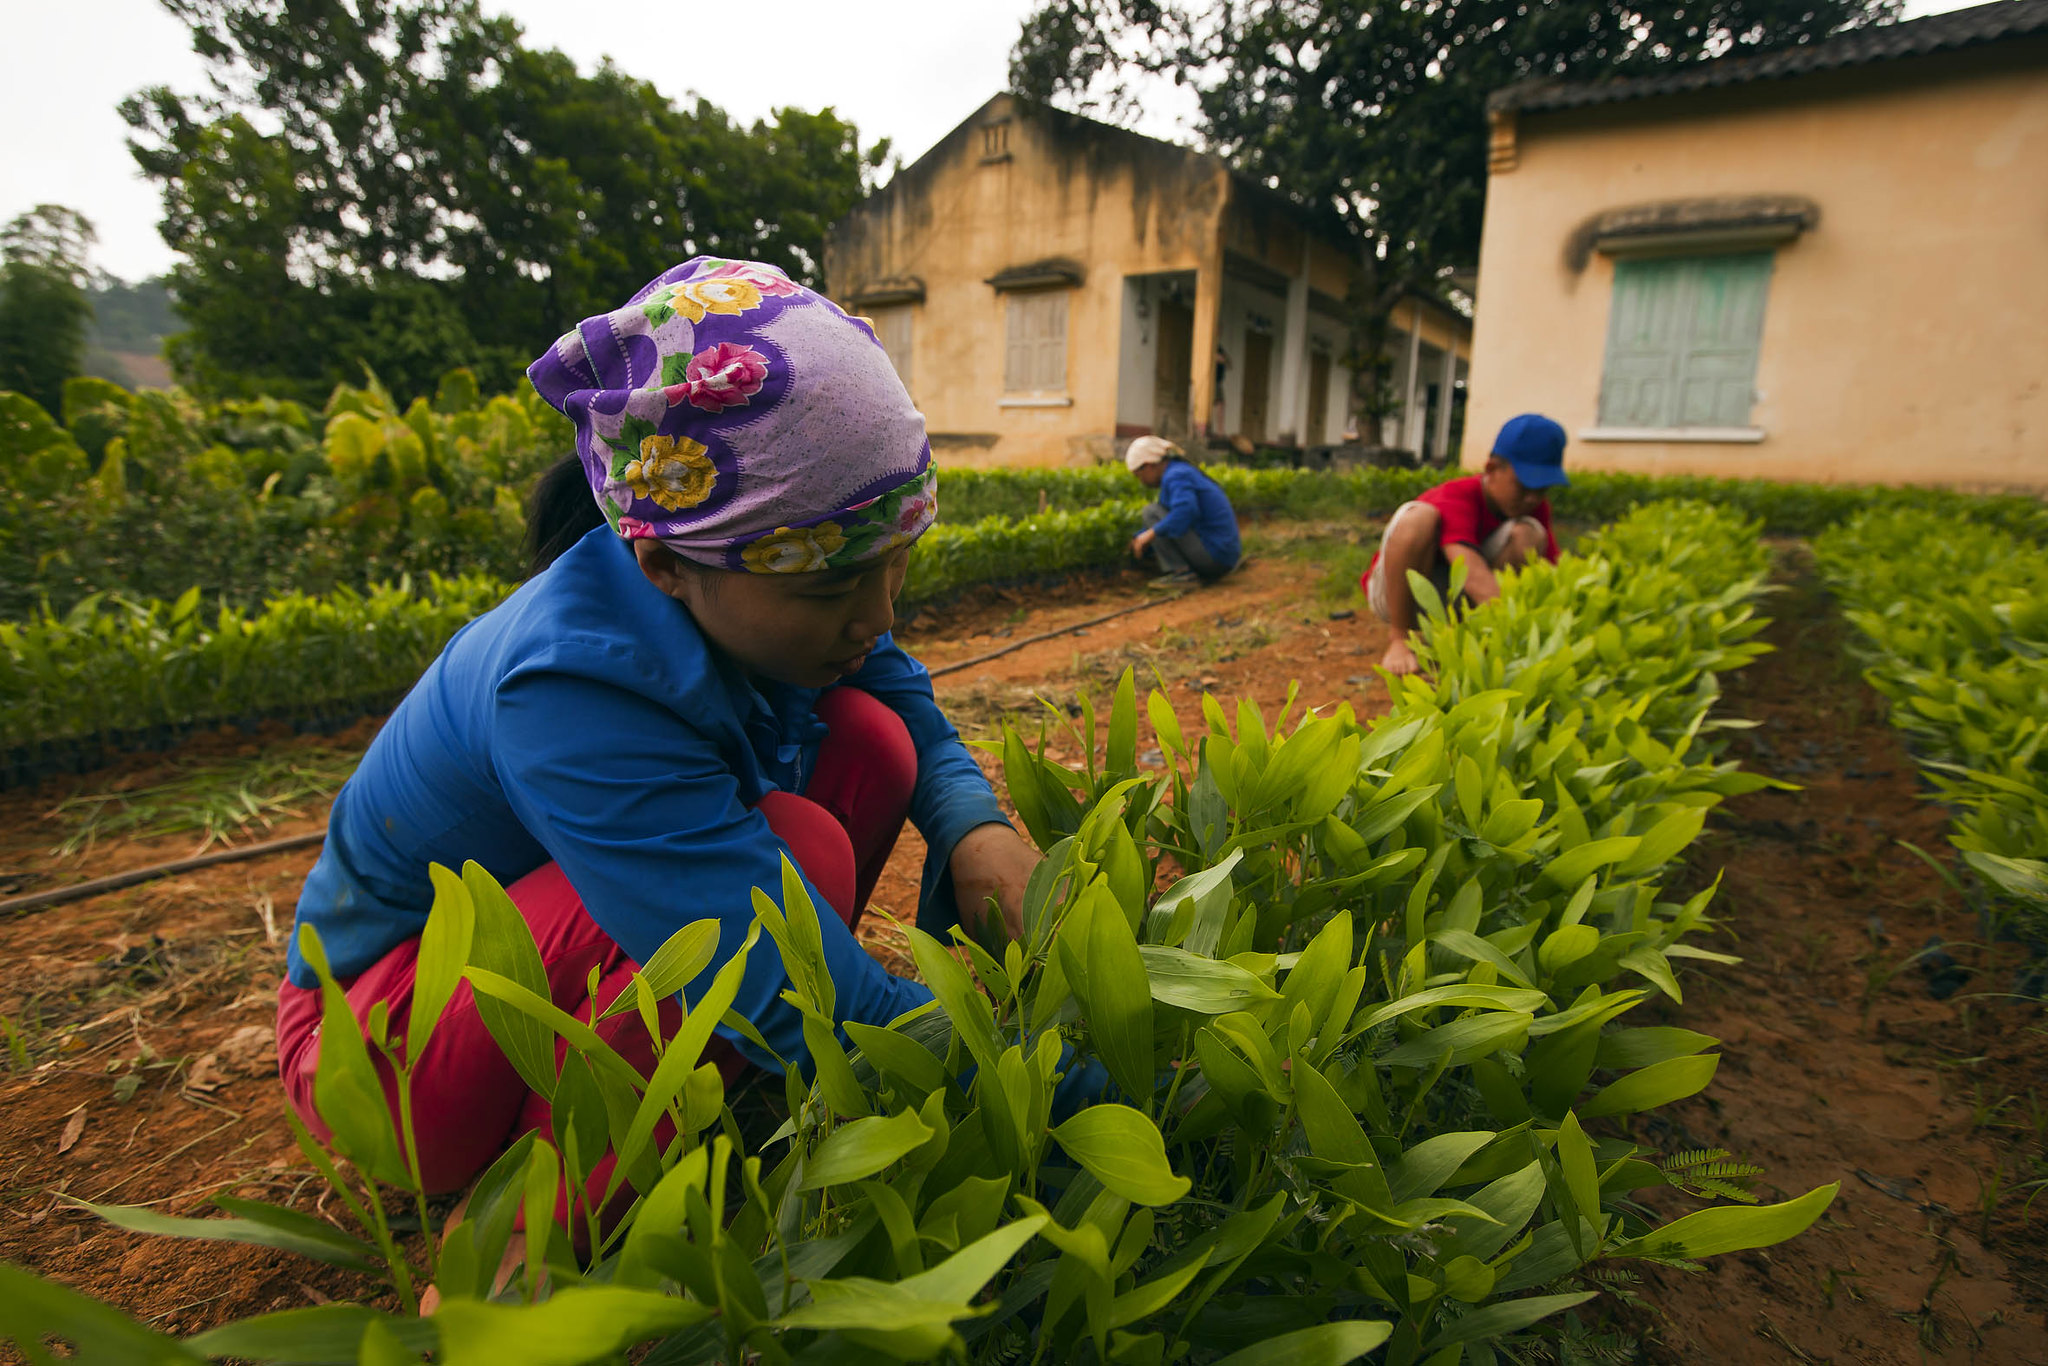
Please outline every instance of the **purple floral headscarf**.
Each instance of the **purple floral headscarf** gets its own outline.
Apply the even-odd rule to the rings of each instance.
[[[534,362],[527,372],[540,395],[573,421],[585,474],[609,524],[626,539],[653,537],[694,563],[761,573],[799,573],[864,562],[917,539],[934,521],[936,476],[923,422],[870,326],[768,264],[700,256],[664,272],[617,311],[587,319]]]

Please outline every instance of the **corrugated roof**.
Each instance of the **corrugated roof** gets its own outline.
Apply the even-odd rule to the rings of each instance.
[[[1488,101],[1489,110],[1547,111],[1655,97],[1778,79],[1910,57],[1922,56],[2024,36],[2048,33],[2048,0],[2001,0],[1906,22],[1855,29],[1818,41],[1752,56],[1729,57],[1666,70],[1654,76],[1578,83],[1541,80],[1523,82],[1497,91]]]

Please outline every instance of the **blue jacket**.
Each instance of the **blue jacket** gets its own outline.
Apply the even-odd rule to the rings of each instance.
[[[1217,564],[1225,568],[1236,564],[1241,552],[1236,518],[1226,495],[1216,481],[1191,463],[1180,459],[1168,459],[1158,490],[1158,500],[1167,513],[1153,528],[1157,536],[1175,537],[1192,528]]]
[[[813,712],[818,691],[774,684],[759,691],[706,642],[685,608],[646,582],[625,542],[599,527],[495,609],[462,628],[395,711],[334,803],[326,845],[298,901],[297,922],[316,926],[337,975],[357,974],[423,928],[432,899],[427,865],[476,861],[506,886],[550,860],[558,863],[598,926],[643,963],[683,923],[711,916],[722,921],[719,954],[692,997],[752,925],[751,888],[779,893],[783,845],[752,806],[771,790],[803,791],[826,729]],[[947,868],[954,844],[972,827],[1005,819],[986,779],[935,703],[926,670],[885,635],[847,685],[866,690],[902,717],[920,759],[910,816],[928,842],[919,923],[942,934],[954,912]],[[888,975],[807,883],[818,910],[841,1019],[880,1024],[930,999],[923,986]],[[799,1012],[778,998],[788,979],[773,943],[765,938],[754,948],[735,1006],[786,1060],[804,1059]],[[302,987],[316,982],[293,937],[287,976]],[[758,1049],[729,1032],[732,1043],[764,1066]]]

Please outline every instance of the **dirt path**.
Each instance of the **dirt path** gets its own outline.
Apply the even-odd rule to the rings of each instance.
[[[1776,1200],[1837,1180],[1843,1191],[1820,1225],[1787,1245],[1712,1262],[1697,1275],[1657,1271],[1648,1280],[1658,1361],[1800,1361],[1879,1366],[1926,1361],[2048,1363],[2044,1270],[2048,1199],[2025,1215],[2024,1179],[2041,1177],[2048,1064],[2041,1007],[2004,999],[2016,972],[2011,958],[1977,949],[1978,927],[1936,873],[1896,841],[1946,852],[1944,813],[1921,796],[1910,760],[1845,654],[1841,627],[1809,584],[1772,602],[1774,653],[1732,681],[1725,711],[1765,723],[1733,746],[1745,765],[1800,783],[1801,792],[1764,792],[1731,802],[1692,856],[1701,873],[1727,869],[1714,909],[1743,964],[1690,973],[1683,1008],[1665,1009],[1666,1020],[1722,1038],[1724,1061],[1705,1095],[1657,1113],[1638,1134],[1663,1151],[1721,1146],[1768,1169],[1757,1190]],[[1932,940],[1959,962],[1944,975],[1900,964]]]

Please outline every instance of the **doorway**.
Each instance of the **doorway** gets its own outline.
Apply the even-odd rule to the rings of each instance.
[[[1190,434],[1190,396],[1192,376],[1193,308],[1178,298],[1168,297],[1161,300],[1157,315],[1157,340],[1154,384],[1155,394],[1153,431],[1169,440],[1184,441]]]
[[[1312,351],[1310,356],[1308,400],[1300,444],[1306,447],[1327,444],[1327,416],[1331,362],[1329,353],[1322,351]]]
[[[1254,443],[1267,440],[1268,399],[1272,354],[1272,335],[1266,332],[1248,331],[1245,338],[1245,359],[1242,383],[1242,411],[1239,433]]]

